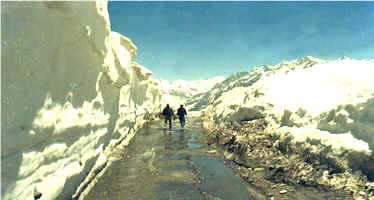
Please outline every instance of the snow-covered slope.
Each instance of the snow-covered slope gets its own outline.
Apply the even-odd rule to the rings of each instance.
[[[222,82],[226,78],[221,76],[217,76],[207,80],[188,81],[182,80],[178,80],[170,82],[166,80],[154,80],[158,83],[162,96],[162,101],[164,104],[169,103],[172,107],[177,107],[181,104],[186,104],[189,99],[196,95],[204,93],[208,91],[218,83]]]
[[[77,188],[86,177],[106,165],[112,149],[137,129],[143,122],[144,114],[158,111],[160,106],[160,94],[156,84],[149,79],[151,72],[140,65],[132,61],[132,57],[136,55],[136,48],[130,39],[110,31],[109,17],[107,11],[107,2],[99,0],[87,2],[53,2],[49,1],[35,2],[2,2],[2,29],[1,54],[2,59],[1,154],[1,198],[7,200],[33,200],[35,195],[41,194],[41,199],[70,199]]]
[[[373,157],[374,143],[374,60],[358,60],[347,58],[331,61],[327,61],[311,57],[306,57],[301,59],[284,62],[275,66],[263,66],[256,68],[252,71],[235,74],[216,86],[210,91],[193,100],[195,110],[202,109],[204,118],[208,121],[207,127],[219,126],[223,121],[248,121],[260,118],[264,118],[268,122],[267,133],[275,133],[282,138],[290,137],[295,144],[299,142],[314,144],[318,143],[332,148],[331,158],[346,158],[344,165],[353,168],[360,168],[367,173],[374,173],[374,163],[368,165],[367,161]]]

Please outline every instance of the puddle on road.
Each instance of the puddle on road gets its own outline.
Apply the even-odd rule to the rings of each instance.
[[[201,190],[213,195],[222,199],[228,199],[243,200],[254,199],[253,197],[249,199],[249,195],[247,191],[246,184],[242,181],[240,177],[236,176],[230,168],[226,167],[222,161],[215,158],[199,157],[192,157],[193,162],[197,165],[199,169],[202,176]]]
[[[232,169],[226,167],[222,161],[208,153],[209,149],[204,143],[202,130],[188,127],[184,131],[178,130],[169,131],[160,129],[159,123],[153,123],[148,127],[141,130],[130,143],[123,160],[112,164],[105,174],[95,186],[86,199],[109,199],[113,200],[118,199],[150,199],[154,200],[169,199],[177,200],[178,199],[191,199],[196,200],[201,199],[212,200],[229,199],[244,200],[255,199],[248,192],[246,183],[233,173]]]

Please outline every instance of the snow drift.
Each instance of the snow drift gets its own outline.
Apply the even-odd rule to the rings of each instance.
[[[41,195],[41,199],[70,199],[74,192],[90,171],[106,164],[110,151],[128,135],[136,130],[144,122],[143,118],[145,114],[158,111],[160,106],[160,94],[156,84],[149,79],[152,72],[131,60],[136,54],[136,47],[129,39],[111,31],[106,1],[99,0],[92,2],[2,2],[2,44],[2,92],[1,161],[2,174],[1,195],[2,199],[9,200],[19,199],[26,200],[33,200],[35,195]]]
[[[203,109],[203,116],[207,122],[207,127],[213,127],[229,121],[248,121],[263,118],[268,122],[267,133],[277,133],[281,140],[290,140],[293,145],[300,143],[307,143],[313,146],[317,144],[330,148],[331,153],[324,155],[332,159],[342,160],[340,164],[342,168],[360,169],[368,176],[374,175],[374,158],[373,154],[374,146],[374,81],[372,77],[374,73],[374,60],[358,60],[347,58],[330,61],[323,60],[312,57],[306,57],[301,59],[286,62],[273,66],[261,66],[250,72],[243,72],[235,74],[216,86],[210,91],[193,100],[195,110]]]

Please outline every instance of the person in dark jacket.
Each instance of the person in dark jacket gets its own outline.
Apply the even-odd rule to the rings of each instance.
[[[182,128],[184,128],[185,124],[185,117],[187,114],[187,113],[184,107],[182,106],[184,105],[180,105],[180,106],[177,111],[177,114],[179,118],[180,123]]]
[[[165,123],[166,125],[169,120],[169,129],[173,128],[172,127],[172,118],[174,115],[174,110],[173,112],[172,107],[171,109],[168,103],[164,109],[163,108],[162,114],[165,118]]]

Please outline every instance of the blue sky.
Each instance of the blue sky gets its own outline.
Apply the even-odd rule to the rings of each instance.
[[[148,2],[110,1],[108,7],[112,30],[120,33],[131,39],[138,48],[137,55],[134,60],[153,71],[153,77],[169,80],[183,79],[188,80],[206,79],[213,76],[220,75],[227,76],[234,72],[243,71],[249,71],[252,67],[265,64],[273,65],[285,60],[289,60],[307,56],[314,56],[327,59],[333,59],[345,56],[356,58],[374,58],[374,2],[191,2]]]

